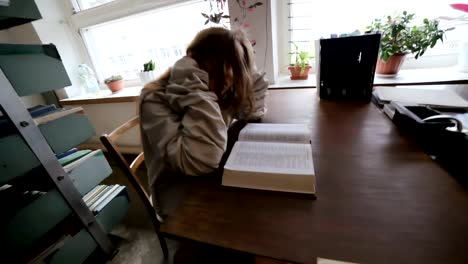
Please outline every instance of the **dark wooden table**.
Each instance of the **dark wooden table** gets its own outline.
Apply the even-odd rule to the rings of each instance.
[[[270,90],[267,115],[263,122],[307,123],[311,126],[314,161],[317,177],[317,200],[283,194],[224,188],[216,184],[201,182],[194,183],[183,202],[162,226],[162,231],[168,235],[198,241],[282,260],[304,263],[315,263],[317,257],[365,263],[468,263],[468,190],[436,164],[413,143],[399,133],[394,125],[373,104],[345,103],[322,101],[317,98],[315,89]]]

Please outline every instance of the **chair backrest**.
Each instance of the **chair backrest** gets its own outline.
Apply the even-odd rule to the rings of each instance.
[[[115,145],[115,141],[129,130],[134,127],[139,125],[140,118],[136,116],[126,122],[111,132],[111,133],[102,135],[100,138],[101,141],[111,156],[116,162],[130,182],[135,189],[140,199],[141,199],[151,218],[155,227],[159,227],[160,222],[155,209],[153,208],[150,196],[148,192],[142,184],[136,173],[137,170],[144,160],[144,153],[142,152],[129,164]]]

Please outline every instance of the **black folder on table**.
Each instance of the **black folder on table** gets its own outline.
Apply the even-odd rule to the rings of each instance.
[[[372,96],[372,89],[374,80],[374,76],[380,41],[380,34],[366,34],[366,35],[326,39],[321,39],[316,41],[316,52],[317,86],[319,90],[319,95],[321,99],[341,100],[353,100],[370,101]]]

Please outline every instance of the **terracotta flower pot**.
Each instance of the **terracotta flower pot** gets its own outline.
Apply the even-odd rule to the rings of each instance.
[[[403,63],[406,56],[406,54],[396,54],[391,56],[387,62],[385,62],[379,58],[377,62],[377,64],[376,73],[381,74],[397,74],[399,71]]]
[[[124,81],[122,80],[118,80],[120,81],[116,81],[108,83],[107,84],[108,88],[114,93],[119,91],[123,89],[124,85]]]
[[[308,78],[309,72],[312,67],[308,65],[304,68],[303,72],[301,66],[289,66],[288,68],[291,74],[290,79],[293,80],[307,80]]]

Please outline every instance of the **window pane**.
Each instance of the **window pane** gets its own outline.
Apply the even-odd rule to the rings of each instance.
[[[208,1],[196,1],[173,7],[153,11],[86,29],[83,34],[90,54],[100,80],[115,74],[120,74],[127,80],[138,79],[138,72],[142,71],[144,62],[151,60],[156,62],[156,71],[161,74],[176,61],[185,55],[186,48],[197,32],[211,24],[204,25],[206,19],[200,13],[209,11]]]
[[[116,1],[114,0],[76,0],[77,3],[79,7],[80,11],[99,6],[109,2]]]
[[[328,37],[332,34],[350,33],[356,30],[365,31],[366,27],[376,18],[382,18],[387,15],[392,15],[400,13],[405,10],[416,14],[415,23],[422,23],[422,19],[426,18],[433,19],[442,16],[449,16],[453,17],[460,16],[462,13],[452,9],[449,5],[450,1],[444,0],[376,0],[372,1],[364,0],[356,0],[352,1],[342,0],[329,0],[325,1],[313,0],[290,0],[290,31],[291,41],[295,42],[300,48],[311,51],[313,50],[314,45],[313,41],[322,37]],[[462,37],[461,29],[448,32],[443,46],[439,44],[437,48],[427,51],[426,55],[443,50],[453,50],[453,47]],[[289,48],[293,49],[292,43]]]

